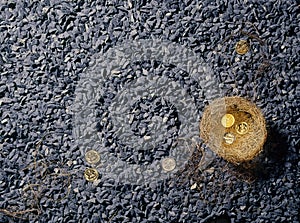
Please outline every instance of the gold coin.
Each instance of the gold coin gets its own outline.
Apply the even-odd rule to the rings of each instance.
[[[176,162],[175,159],[168,157],[166,159],[165,157],[162,161],[162,168],[166,171],[170,171],[174,170],[176,166]]]
[[[94,150],[90,150],[86,152],[85,157],[86,161],[91,164],[95,164],[99,162],[100,160],[100,156],[98,152]]]
[[[241,40],[238,42],[237,43],[235,47],[236,52],[241,55],[243,55],[247,53],[249,51],[250,45],[246,40]]]
[[[221,122],[221,123],[224,127],[228,128],[232,126],[233,126],[233,125],[235,121],[235,119],[233,115],[231,114],[226,114],[222,117]]]
[[[223,138],[226,144],[232,144],[234,142],[235,138],[235,136],[231,133],[225,133],[224,137]]]
[[[239,123],[237,126],[236,124],[236,129],[237,133],[242,135],[247,133],[249,129],[248,126],[249,125],[245,122],[243,122]]]
[[[92,168],[87,168],[84,173],[84,176],[86,180],[92,182],[98,179],[99,174],[97,170],[98,169]]]

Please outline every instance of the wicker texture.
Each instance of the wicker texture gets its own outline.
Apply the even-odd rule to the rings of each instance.
[[[267,133],[265,121],[261,111],[256,106],[256,105],[240,97],[224,97],[213,101],[204,111],[200,124],[200,136],[204,141],[214,152],[228,161],[237,164],[251,160],[261,152],[267,136]],[[234,116],[235,120],[234,124],[231,127],[227,128],[222,125],[221,120],[225,114],[230,114]],[[224,135],[234,136],[233,143],[230,144],[224,140]],[[246,123],[247,129],[246,131],[242,132],[237,127],[242,123]]]

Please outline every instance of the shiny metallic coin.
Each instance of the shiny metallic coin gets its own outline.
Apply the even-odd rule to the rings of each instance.
[[[92,182],[98,179],[99,175],[99,174],[97,170],[98,169],[92,168],[87,168],[84,173],[84,176],[86,180]]]
[[[238,124],[235,129],[236,129],[237,133],[242,135],[248,133],[249,130],[248,125],[246,122],[242,122]]]
[[[246,40],[241,40],[238,42],[237,43],[235,47],[236,52],[241,55],[243,55],[247,53],[249,51],[250,45]]]
[[[170,171],[174,170],[176,166],[176,162],[175,159],[168,157],[166,158],[164,158],[161,163],[162,164],[162,168],[166,171]]]
[[[100,156],[98,152],[94,150],[90,150],[86,152],[85,157],[86,161],[91,164],[95,164],[99,162],[100,160]]]
[[[225,133],[224,137],[223,138],[226,144],[232,144],[234,142],[235,138],[235,136],[231,133]]]
[[[234,122],[235,124],[235,119],[233,115],[231,114],[226,114],[222,117],[221,122],[221,124],[226,128],[228,128],[232,126],[233,126]]]

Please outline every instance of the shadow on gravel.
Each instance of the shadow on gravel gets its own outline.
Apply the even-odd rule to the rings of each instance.
[[[230,217],[226,214],[222,214],[224,215],[216,216],[215,216],[211,218],[204,222],[207,223],[230,223],[231,221]]]
[[[198,145],[193,155],[187,164],[185,168],[178,173],[179,177],[178,178],[181,183],[188,182],[190,179],[194,182],[200,182],[204,180],[203,171],[212,167],[216,169],[222,169],[222,172],[227,172],[241,180],[250,183],[257,181],[266,181],[272,178],[276,178],[283,174],[285,168],[285,164],[288,153],[288,143],[287,138],[283,136],[277,131],[273,129],[268,129],[268,134],[267,139],[262,152],[259,156],[248,162],[237,165],[227,162],[217,156],[210,158],[211,162],[201,170],[200,166],[202,158],[206,156],[204,153],[206,150],[202,149],[203,145]]]
[[[242,176],[242,178],[248,179],[249,181],[258,180],[267,180],[272,177],[276,177],[280,175],[284,172],[285,165],[284,164],[287,156],[288,150],[288,145],[287,138],[283,136],[277,131],[273,129],[268,129],[268,134],[266,143],[265,143],[263,151],[258,157],[251,161],[240,165],[241,166],[233,166],[233,170]]]

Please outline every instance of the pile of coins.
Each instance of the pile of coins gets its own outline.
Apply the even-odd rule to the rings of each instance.
[[[266,139],[267,134],[265,122],[264,118],[260,110],[252,103],[240,97],[224,97],[226,98],[217,99],[210,104],[205,110],[200,124],[200,136],[210,148],[220,156],[229,161],[235,163],[239,163],[251,160],[261,152]]]
[[[232,114],[226,114],[222,117],[221,122],[222,126],[226,128],[230,128],[236,123],[235,118]],[[235,130],[239,135],[243,135],[247,133],[248,133],[249,129],[247,122],[242,121],[242,122],[237,123],[235,126]],[[228,144],[232,144],[235,140],[235,136],[233,133],[227,132],[226,131],[223,138],[225,143]]]

